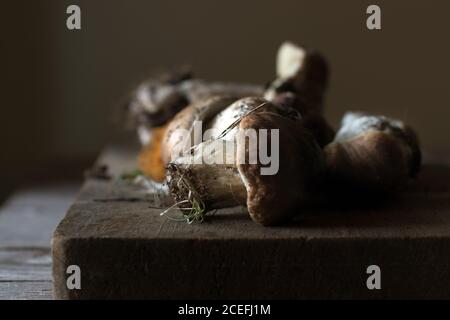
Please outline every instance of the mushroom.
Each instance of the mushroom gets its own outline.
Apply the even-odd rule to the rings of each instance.
[[[221,134],[199,144],[193,149],[192,153],[172,160],[167,167],[167,181],[170,192],[181,207],[198,208],[198,210],[191,210],[188,218],[201,220],[207,211],[214,209],[240,205],[245,205],[251,218],[262,225],[272,225],[282,222],[296,213],[295,209],[301,208],[305,203],[323,175],[324,161],[322,152],[312,134],[302,126],[295,113],[291,113],[261,98],[243,98],[222,111],[211,123],[219,125],[226,123],[217,119],[227,119],[231,124],[226,128],[220,125]],[[257,143],[247,142],[246,130],[270,133],[266,138],[273,151],[271,155],[277,161],[276,170],[267,171],[267,163],[261,158],[262,135],[255,135]],[[257,157],[251,160],[256,151]]]
[[[221,111],[238,99],[237,97],[227,96],[215,96],[192,104],[178,113],[167,126],[163,139],[162,161],[167,165],[171,160],[182,152],[202,142],[203,138],[203,131],[211,120]]]
[[[304,102],[300,99],[298,95],[291,92],[285,92],[277,94],[271,102],[279,106],[284,109],[295,110],[299,113],[304,127],[310,131],[316,139],[320,147],[324,148],[323,147],[332,141],[335,135],[335,131],[320,112],[309,112],[308,108],[306,108]]]
[[[192,73],[188,70],[181,70],[177,72],[165,74],[156,78],[148,80],[138,86],[133,92],[129,101],[126,106],[126,112],[129,122],[137,128],[138,136],[142,145],[148,144],[152,138],[153,128],[164,126],[178,112],[189,105],[214,96],[231,96],[242,97],[250,95],[263,95],[263,90],[262,86],[240,83],[210,82],[204,80],[192,78]]]
[[[179,155],[180,153],[201,142],[203,134],[197,135],[197,129],[203,130],[203,124],[205,124],[219,112],[237,99],[236,97],[215,96],[190,105],[179,112],[175,116],[169,123],[162,127],[153,129],[153,138],[147,145],[143,147],[139,155],[139,169],[147,176],[156,181],[161,182],[165,179],[165,173],[167,165],[174,155]],[[199,128],[194,128],[195,123],[201,126]]]
[[[396,191],[404,187],[407,181],[418,173],[421,163],[421,155],[417,137],[413,130],[401,121],[383,116],[375,116],[360,112],[349,112],[343,118],[342,125],[333,142],[324,148],[328,180],[342,187],[348,186],[371,191],[390,192]]]
[[[172,152],[172,146],[178,143],[177,139],[167,140],[173,128],[179,126],[181,121],[186,121],[182,110],[177,119],[173,119],[174,115],[186,107],[186,114],[196,114],[191,112],[212,97],[233,97],[237,99],[247,95],[255,97],[264,95],[261,86],[237,83],[209,82],[197,79],[193,79],[190,71],[186,69],[174,73],[170,73],[143,83],[135,92],[128,106],[129,114],[137,125],[138,135],[143,146],[139,158],[139,169],[155,181],[163,181],[165,174],[165,167],[170,160],[168,153]],[[277,73],[278,79],[274,81],[265,94],[269,101],[285,110],[300,112],[304,127],[310,130],[321,147],[331,142],[334,136],[334,131],[322,115],[322,99],[327,80],[327,66],[324,59],[314,51],[305,49],[290,43],[284,43],[279,50],[277,58]],[[245,107],[235,105],[236,108],[241,108],[240,113],[233,109],[229,109],[215,118],[214,123],[209,124],[209,128],[224,128],[245,112]],[[193,118],[185,122],[189,128]]]
[[[163,162],[162,157],[162,143],[165,132],[167,128],[167,125],[164,126],[156,128],[153,128],[152,139],[149,143],[142,147],[138,157],[138,166],[140,171],[146,176],[157,182],[162,182],[165,178],[165,171],[166,163]]]
[[[265,98],[271,101],[275,99],[278,94],[285,92],[291,92],[297,95],[302,102],[302,110],[303,115],[310,113],[321,113],[323,108],[324,93],[328,84],[328,79],[329,69],[325,59],[317,52],[311,49],[306,49],[289,42],[285,42],[279,48],[276,61],[276,67],[277,79],[270,84],[264,95]]]
[[[260,175],[261,163],[254,164],[244,163],[239,158],[240,153],[238,153],[238,168],[247,190],[247,208],[252,219],[263,225],[271,225],[279,223],[293,216],[308,200],[321,179],[324,166],[323,155],[319,146],[311,133],[297,122],[281,115],[270,113],[256,113],[241,120],[240,129],[252,128],[257,129],[279,129],[280,134],[279,147],[279,171],[273,175]]]
[[[178,90],[178,85],[193,78],[190,69],[185,68],[174,72],[165,73],[155,78],[147,80],[139,85],[132,93],[129,100],[126,105],[125,111],[128,122],[137,129],[138,136],[142,145],[147,145],[150,141],[152,137],[152,128],[163,126],[176,113],[189,104],[187,97]]]
[[[335,133],[333,128],[329,125],[323,115],[323,100],[328,81],[328,67],[324,58],[315,51],[301,47],[289,42],[285,42],[279,47],[277,58],[277,79],[270,84],[264,95],[266,99],[278,105],[295,109],[301,114],[303,120],[304,126],[312,132],[321,147],[323,147],[332,141]]]

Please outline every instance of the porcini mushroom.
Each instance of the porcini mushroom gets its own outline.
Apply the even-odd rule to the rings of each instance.
[[[164,156],[161,149],[163,137],[170,121],[177,113],[190,105],[194,105],[213,97],[225,97],[234,96],[235,100],[241,97],[249,95],[263,95],[263,87],[256,85],[237,83],[209,82],[198,79],[193,79],[190,70],[181,70],[177,72],[165,74],[157,78],[148,80],[140,85],[133,93],[127,107],[127,117],[136,128],[142,147],[139,157],[139,169],[146,175],[156,181],[162,181],[165,176],[165,167],[167,163],[162,157]]]
[[[322,176],[324,164],[322,151],[311,133],[302,126],[298,119],[287,116],[286,111],[264,100],[256,98],[247,98],[236,102],[221,113],[234,114],[230,110],[238,111],[237,105],[244,104],[247,111],[234,122],[240,131],[224,129],[225,134],[197,145],[192,154],[177,158],[169,163],[167,173],[168,186],[175,200],[183,206],[201,208],[201,212],[196,212],[189,218],[201,220],[205,212],[212,209],[246,204],[251,219],[263,225],[271,225],[279,223],[296,213],[295,209],[301,208]],[[259,151],[256,163],[251,161],[251,153],[261,146],[261,136],[257,135],[257,144],[247,143],[246,138],[236,139],[236,147],[227,149],[227,142],[249,129],[256,131],[265,130],[271,133],[267,138],[270,145],[277,144],[278,169],[272,174],[262,174],[266,165],[262,160]],[[208,163],[212,156],[224,159],[224,163]],[[278,130],[277,141],[272,141],[272,130]],[[218,152],[207,152],[212,145]]]
[[[344,116],[341,128],[336,135],[335,140],[324,148],[327,174],[329,180],[343,187],[347,186],[374,191],[389,192],[396,191],[402,188],[410,178],[414,177],[419,172],[421,161],[421,155],[417,137],[413,130],[401,121],[383,116],[376,116],[358,112],[349,112]]]
[[[202,142],[203,138],[203,134],[202,132],[217,114],[238,99],[237,97],[227,96],[217,96],[202,100],[187,107],[178,113],[168,125],[163,138],[162,145],[162,161],[167,165],[174,157],[179,155],[182,152]],[[196,124],[201,127],[195,128]],[[197,128],[200,132],[196,132]]]
[[[322,114],[318,112],[311,112],[305,105],[298,95],[291,92],[284,92],[276,95],[272,101],[272,103],[279,106],[284,109],[295,110],[299,113],[303,126],[311,132],[316,139],[320,147],[323,147],[329,143],[334,139],[335,133],[334,129],[330,125]]]
[[[172,73],[164,74],[156,78],[150,79],[139,85],[132,93],[129,101],[126,106],[126,111],[127,117],[130,123],[137,128],[138,136],[143,146],[150,142],[153,128],[164,126],[177,113],[184,108],[189,105],[214,96],[235,96],[238,98],[251,95],[263,95],[263,89],[261,86],[242,83],[210,82],[199,79],[193,79],[190,70],[182,70]]]
[[[328,83],[328,67],[326,61],[320,54],[313,50],[300,47],[290,42],[285,42],[280,47],[278,51],[276,64],[277,68],[277,79],[272,82],[266,91],[264,97],[277,105],[293,108],[300,112],[304,126],[312,132],[321,147],[324,146],[333,140],[335,132],[323,116],[323,103],[325,91]]]
[[[328,79],[329,69],[325,59],[315,50],[303,48],[290,42],[285,42],[279,48],[276,61],[276,69],[277,77],[269,86],[265,93],[264,97],[270,101],[275,99],[278,94],[285,92],[290,92],[295,93],[302,102],[303,110],[301,110],[304,115],[313,112],[322,113],[324,94],[328,84]]]

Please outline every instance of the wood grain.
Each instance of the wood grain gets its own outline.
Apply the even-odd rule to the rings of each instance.
[[[51,270],[52,258],[50,252],[50,244],[52,232],[73,200],[78,186],[72,183],[60,183],[27,188],[17,191],[0,209],[0,299],[52,299],[52,281]]]

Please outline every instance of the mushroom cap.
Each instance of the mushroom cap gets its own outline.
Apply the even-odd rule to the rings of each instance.
[[[193,103],[216,96],[236,96],[237,98],[249,96],[262,96],[264,92],[263,86],[245,83],[221,82],[210,82],[200,79],[194,79],[192,80],[185,81],[179,84],[179,91],[183,93],[191,103]]]
[[[155,181],[162,182],[165,178],[165,165],[162,161],[161,153],[162,145],[162,139],[167,125],[160,127],[153,129],[153,136],[150,142],[141,148],[138,158],[138,166],[141,171],[147,176]]]
[[[163,162],[167,165],[172,159],[175,152],[186,150],[202,142],[203,137],[195,135],[194,125],[195,121],[201,121],[202,129],[205,129],[208,123],[215,115],[235,101],[237,97],[229,97],[218,96],[206,99],[190,105],[179,112],[175,116],[169,123],[164,135],[162,145],[162,150],[161,154]],[[180,148],[182,150],[175,150]]]
[[[324,165],[323,153],[311,133],[302,126],[299,122],[275,113],[262,111],[253,113],[242,119],[239,126],[240,130],[253,129],[257,130],[262,129],[279,129],[279,141],[272,142],[270,132],[267,139],[269,147],[273,143],[279,143],[279,171],[273,175],[262,175],[260,170],[263,166],[259,160],[254,164],[248,163],[250,146],[238,138],[237,149],[246,151],[237,153],[237,166],[247,191],[247,206],[250,217],[256,222],[265,225],[271,225],[279,223],[295,214],[297,209],[301,207],[307,199],[310,192],[315,188],[322,176]]]
[[[184,66],[162,74],[154,78],[149,79],[139,85],[132,93],[129,101],[127,107],[128,118],[136,125],[140,126],[140,131],[145,134],[145,130],[151,132],[151,128],[160,126],[164,124],[170,119],[180,110],[189,104],[190,100],[177,88],[180,84],[188,81],[193,78],[193,72],[189,66]],[[143,139],[143,145],[146,139]]]
[[[291,92],[285,92],[277,95],[271,102],[283,109],[292,109],[298,111],[304,126],[311,131],[320,146],[323,147],[332,141],[333,141],[335,134],[334,130],[326,120],[322,114],[316,109],[311,109],[309,105],[303,101],[302,97]]]
[[[292,117],[296,117],[299,118],[299,114],[289,108],[281,108],[278,106],[273,104],[261,97],[247,97],[237,100],[216,115],[209,124],[208,129],[212,129],[210,138],[215,139],[222,135],[227,129],[229,129],[225,135],[222,138],[226,140],[234,140],[238,127],[237,125],[233,127],[234,124],[251,112],[271,112],[280,114],[284,114],[288,116],[289,110],[292,112]]]
[[[341,142],[350,140],[360,135],[370,131],[379,131],[391,135],[397,139],[406,150],[403,152],[407,155],[406,166],[408,168],[409,176],[413,177],[420,171],[421,163],[421,152],[418,138],[414,130],[402,121],[384,116],[376,115],[372,115],[362,112],[347,112],[342,119],[342,125],[340,129],[337,133],[334,141]]]
[[[348,140],[340,142],[333,142],[324,148],[324,152],[326,160],[326,165],[330,180],[330,185],[338,185],[342,187],[349,187],[361,191],[372,191],[391,192],[396,191],[404,186],[408,180],[410,172],[408,165],[409,162],[410,150],[394,136],[386,132],[375,130],[368,130]]]
[[[126,112],[128,119],[134,126],[138,125],[149,130],[154,127],[160,126],[164,124],[168,121],[179,111],[190,104],[215,96],[233,96],[240,97],[256,95],[261,95],[265,92],[262,86],[243,83],[210,82],[200,79],[192,79],[192,73],[188,70],[181,69],[175,72],[164,74],[156,78],[148,80],[139,85],[132,93],[129,101],[126,106]]]

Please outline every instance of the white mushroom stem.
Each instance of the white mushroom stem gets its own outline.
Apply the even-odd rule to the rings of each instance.
[[[210,209],[216,209],[241,205],[246,206],[247,191],[237,168],[235,160],[236,149],[227,148],[227,141],[219,139],[204,142],[195,147],[193,154],[177,158],[168,165],[167,172],[167,176],[168,184],[172,194],[177,202],[185,200],[201,202]],[[190,206],[189,202],[186,206]]]
[[[290,42],[285,42],[279,48],[276,61],[276,71],[277,77],[270,85],[264,94],[264,98],[270,101],[276,100],[279,95],[285,92],[295,93],[301,101],[303,106],[299,107],[303,117],[308,113],[322,113],[324,94],[328,80],[328,67],[326,61],[320,54],[313,50],[300,47]]]
[[[280,47],[277,54],[276,63],[276,70],[278,78],[284,79],[292,77],[296,75],[303,66],[306,56],[306,50],[290,42],[284,42]]]

